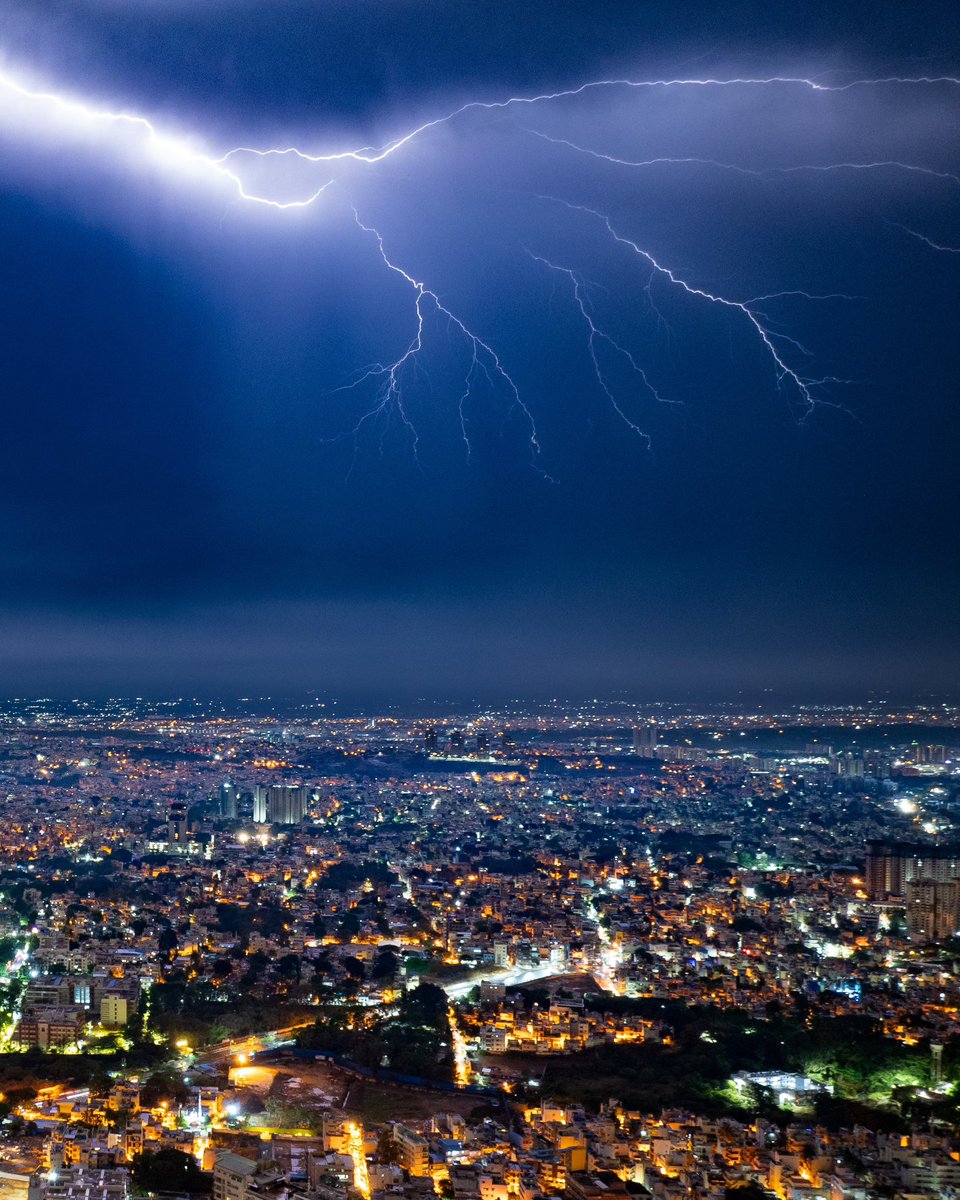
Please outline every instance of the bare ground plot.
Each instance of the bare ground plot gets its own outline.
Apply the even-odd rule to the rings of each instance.
[[[422,1091],[352,1079],[345,1110],[371,1124],[393,1121],[413,1121],[426,1120],[439,1113],[451,1112],[466,1116],[487,1103],[483,1097],[441,1092]]]
[[[319,1109],[341,1109],[370,1123],[428,1119],[437,1113],[453,1112],[466,1116],[488,1102],[482,1097],[447,1092],[424,1090],[359,1079],[329,1064],[304,1062],[291,1057],[275,1062],[278,1072],[269,1094],[286,1104]]]
[[[351,1078],[330,1064],[322,1062],[309,1062],[286,1056],[276,1062],[276,1075],[270,1090],[270,1095],[287,1103],[300,1105],[305,1107],[340,1108]]]

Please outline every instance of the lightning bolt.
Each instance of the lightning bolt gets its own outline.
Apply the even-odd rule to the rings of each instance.
[[[960,87],[960,77],[942,76],[860,78],[837,84],[798,75],[716,78],[599,79],[552,91],[493,100],[472,100],[415,126],[379,146],[364,146],[313,153],[295,146],[265,147],[241,146],[212,154],[195,141],[169,135],[140,113],[100,106],[48,88],[34,87],[10,70],[0,70],[0,111],[20,103],[53,120],[58,118],[79,132],[100,128],[129,131],[159,167],[228,186],[237,200],[279,211],[311,209],[340,180],[340,168],[356,164],[372,169],[422,137],[471,113],[488,113],[553,104],[605,90],[730,89],[801,89],[816,93],[841,93],[862,87]],[[354,224],[375,244],[385,268],[404,282],[413,297],[414,333],[402,353],[391,362],[371,364],[341,391],[374,384],[375,402],[352,430],[356,439],[368,424],[381,427],[381,440],[394,414],[408,434],[416,458],[420,437],[405,400],[405,389],[423,366],[431,326],[440,321],[465,347],[463,385],[457,403],[461,434],[469,456],[471,411],[482,387],[507,397],[507,412],[522,417],[532,461],[539,459],[540,445],[532,413],[522,399],[516,383],[493,346],[440,299],[440,294],[389,256],[379,229],[365,223],[351,202]],[[596,209],[552,197],[542,197],[596,220],[616,243],[630,250],[648,269],[647,293],[656,277],[698,301],[733,311],[749,326],[775,372],[778,386],[791,388],[806,414],[825,401],[820,393],[827,385],[842,382],[834,377],[813,377],[790,363],[796,353],[809,358],[811,352],[798,341],[779,331],[758,305],[792,297],[812,300],[853,299],[839,294],[820,295],[794,289],[741,300],[709,291],[684,279],[637,242],[617,231],[610,217]],[[665,402],[634,355],[596,323],[584,279],[573,269],[534,254],[533,260],[569,282],[574,302],[587,332],[587,347],[598,385],[620,418],[640,437],[648,437],[617,401],[605,364],[611,354],[624,361],[655,401]],[[705,158],[653,158],[642,162],[619,158],[531,129],[533,135],[591,158],[633,168],[686,164],[730,171],[759,178],[805,172],[900,170],[960,185],[960,176],[910,163],[891,161],[827,163],[756,169]],[[295,160],[323,170],[323,177],[301,195],[278,197],[248,184],[244,168],[253,161]],[[905,231],[937,250],[958,253],[955,247],[942,246],[911,229]]]
[[[691,284],[655,258],[652,253],[616,230],[610,217],[595,209],[550,196],[540,198],[560,205],[571,211],[588,215],[600,223],[611,238],[618,244],[626,247],[637,257],[651,268],[654,274],[665,279],[672,285],[690,296],[741,314],[752,327],[775,370],[778,386],[791,385],[801,400],[805,417],[824,401],[814,393],[827,385],[848,382],[832,376],[815,378],[804,375],[788,364],[778,346],[779,341],[791,344],[807,357],[812,354],[797,341],[771,329],[761,313],[752,306],[756,301],[736,300]],[[802,295],[812,299],[810,294],[793,291],[788,293],[774,293],[762,298],[767,300],[789,295]]]
[[[854,80],[842,85],[829,85],[810,78],[769,76],[765,77],[701,78],[666,78],[649,80],[613,79],[594,80],[569,88],[527,96],[514,96],[494,101],[469,101],[443,115],[426,121],[379,147],[368,147],[313,155],[294,147],[261,149],[250,147],[237,147],[216,161],[220,165],[236,155],[251,155],[260,157],[293,156],[310,163],[331,163],[349,159],[366,163],[377,163],[389,157],[423,134],[446,124],[471,111],[496,111],[518,106],[528,106],[579,97],[591,91],[603,89],[634,89],[711,88],[793,86],[824,93],[837,93],[860,87],[890,85],[960,85],[960,78],[947,76],[929,77],[890,77]]]
[[[239,199],[281,210],[303,208],[314,204],[333,182],[328,179],[304,199],[278,200],[248,190],[232,166],[233,160],[247,155],[261,158],[293,157],[312,164],[332,164],[351,161],[374,165],[393,155],[423,134],[447,124],[470,111],[496,111],[575,98],[599,89],[749,88],[796,87],[823,93],[839,93],[860,87],[941,85],[960,86],[960,77],[945,76],[861,78],[842,84],[829,84],[807,77],[777,76],[714,78],[606,79],[588,81],[577,86],[528,96],[513,96],[493,101],[469,101],[442,115],[425,121],[379,147],[364,147],[312,154],[293,146],[278,148],[236,147],[218,156],[207,154],[184,141],[162,134],[150,120],[140,114],[94,106],[83,100],[54,91],[32,87],[7,70],[0,71],[0,92],[58,112],[82,125],[122,125],[142,133],[153,151],[163,160],[230,181]],[[888,164],[859,164],[863,167]],[[905,169],[926,170],[906,165]]]
[[[280,210],[310,207],[327,189],[333,180],[326,181],[305,198],[281,201],[248,190],[239,175],[228,165],[230,155],[214,158],[194,148],[189,142],[161,133],[150,120],[138,114],[92,106],[81,100],[49,91],[32,89],[6,72],[0,72],[0,91],[45,107],[84,126],[113,125],[128,128],[143,135],[149,149],[160,163],[227,180],[235,187],[237,199]]]
[[[355,207],[350,205],[356,226],[374,240],[383,264],[413,291],[416,326],[414,335],[401,355],[388,364],[376,363],[362,371],[358,378],[339,390],[352,390],[371,380],[378,380],[376,404],[362,416],[352,432],[356,438],[368,423],[386,419],[395,411],[410,434],[414,456],[418,456],[419,434],[407,411],[404,399],[404,381],[406,376],[417,368],[425,348],[424,339],[427,314],[431,310],[462,338],[468,352],[463,391],[458,403],[460,426],[468,457],[471,453],[466,406],[474,395],[477,377],[482,374],[492,388],[496,380],[509,397],[508,416],[519,411],[528,429],[528,443],[532,461],[535,465],[541,451],[533,415],[522,399],[517,385],[492,345],[472,329],[442,301],[437,293],[389,257],[381,233],[374,227],[364,223]]]
[[[645,168],[663,165],[686,165],[705,166],[763,180],[773,176],[803,173],[826,173],[846,171],[859,172],[893,170],[914,173],[960,185],[960,175],[895,160],[880,160],[868,162],[842,162],[822,164],[799,164],[785,167],[753,168],[709,158],[691,156],[683,157],[660,156],[641,160],[627,159],[585,147],[568,139],[556,137],[536,129],[523,127],[523,131],[546,142],[569,149],[579,154],[614,165],[632,168]]]
[[[583,278],[573,269],[557,264],[542,256],[526,250],[531,259],[552,271],[567,278],[571,285],[574,300],[587,331],[588,351],[598,385],[619,418],[650,447],[650,436],[627,415],[619,403],[600,361],[599,348],[605,345],[617,355],[626,361],[633,373],[638,376],[647,392],[659,403],[672,403],[663,397],[653,385],[633,354],[595,323]]]
[[[919,240],[935,251],[952,254],[960,254],[960,247],[956,247],[938,243],[927,236],[919,232],[901,224],[894,222],[889,223],[893,225],[913,237]]]

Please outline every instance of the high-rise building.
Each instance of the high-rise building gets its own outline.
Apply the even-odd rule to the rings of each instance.
[[[413,1130],[395,1122],[392,1127],[392,1139],[396,1148],[399,1164],[413,1176],[425,1176],[429,1174],[429,1142]]]
[[[173,844],[184,844],[187,840],[187,812],[185,804],[177,801],[171,804],[168,816],[168,843]]]
[[[302,823],[306,815],[307,807],[307,790],[305,786],[280,784],[267,786],[259,785],[255,788],[253,806],[253,820],[257,823],[268,823],[282,825],[296,825]]]
[[[655,758],[658,739],[658,731],[656,725],[650,724],[644,724],[633,729],[633,752],[644,758]]]
[[[219,813],[222,818],[236,820],[238,815],[239,793],[235,784],[228,780],[221,783],[219,798]]]
[[[213,1175],[213,1200],[245,1200],[253,1189],[258,1167],[257,1161],[223,1150],[216,1153]]]
[[[943,1080],[943,1056],[944,1044],[939,1042],[930,1042],[931,1062],[930,1074],[932,1083],[936,1088]]]
[[[427,726],[424,732],[424,747],[427,753],[435,753],[438,747],[438,733],[436,727],[432,726]]]
[[[865,870],[865,879],[867,891],[871,899],[881,900],[893,896],[901,897],[904,893],[905,852],[903,848],[894,844],[871,842],[868,846]]]
[[[960,885],[957,880],[914,879],[906,882],[906,923],[909,936],[920,941],[938,941],[956,935],[960,921],[960,910],[958,906],[958,893]]]
[[[276,824],[300,824],[307,814],[307,791],[303,784],[293,786],[285,785],[270,788],[270,820]]]
[[[837,755],[833,760],[834,770],[837,775],[848,778],[862,778],[865,773],[865,762],[862,756],[850,751]]]
[[[938,882],[949,882],[960,877],[960,846],[936,846],[921,844],[872,841],[868,843],[865,871],[866,888],[871,899],[881,900],[893,897],[904,897],[907,883],[916,880],[928,880]]]

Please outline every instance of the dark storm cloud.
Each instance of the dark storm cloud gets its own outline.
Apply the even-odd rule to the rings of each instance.
[[[904,225],[958,245],[958,185],[896,168],[754,175],[710,165],[615,166],[544,140],[533,131],[626,159],[704,158],[751,170],[893,159],[955,175],[958,89],[932,86],[816,93],[798,88],[595,92],[575,101],[462,116],[376,167],[348,163],[320,206],[294,215],[250,208],[92,145],[3,143],[0,245],[8,286],[0,306],[6,464],[2,507],[0,689],[239,691],[330,687],[356,695],[593,692],[634,686],[645,694],[782,685],[804,692],[949,686],[958,663],[955,458],[957,442],[956,264],[903,232]],[[130,104],[221,149],[283,131],[316,150],[387,138],[476,94],[488,99],[615,74],[893,73],[958,74],[957,21],[950,5],[872,7],[867,46],[861,10],[731,5],[725,14],[630,5],[449,6],[419,4],[148,6],[87,2],[17,8],[2,51],[82,94]],[[405,403],[420,433],[420,468],[401,423],[344,436],[371,405],[371,391],[336,392],[359,366],[401,354],[416,325],[411,293],[353,221],[349,201],[384,235],[386,249],[495,346],[535,419],[543,455],[531,465],[525,424],[504,388],[480,388],[466,406],[473,455],[466,459],[458,412],[468,351],[442,318],[428,320],[430,347]],[[771,300],[762,306],[771,327],[809,348],[780,343],[792,365],[843,379],[807,419],[744,316],[682,293],[607,236],[601,224],[544,196],[603,209],[620,229],[697,287],[741,299],[786,289],[860,297],[849,301]],[[569,277],[549,271],[532,253],[594,280],[591,314],[636,357],[669,404],[658,404],[608,345],[606,361],[618,403],[652,438],[651,451],[620,419],[596,381]]]

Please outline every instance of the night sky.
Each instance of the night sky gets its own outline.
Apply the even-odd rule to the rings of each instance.
[[[139,128],[71,120],[49,104],[0,89],[0,378],[3,380],[3,487],[0,501],[0,695],[295,695],[312,690],[372,704],[421,698],[733,698],[766,694],[797,700],[955,694],[960,665],[960,11],[955,3],[716,4],[382,0],[4,0],[0,19],[0,68],[35,89],[138,115],[213,158],[237,147],[297,147],[314,154],[382,145],[464,105],[576,88],[591,79],[816,79],[825,90],[797,84],[593,88],[552,102],[467,110],[377,162],[236,157],[230,160],[247,191],[284,203],[331,183],[314,204],[284,210],[239,199],[229,180],[151,152]],[[418,326],[415,288],[379,255],[433,291],[422,299],[423,349],[403,365],[390,395],[388,366],[407,352]],[[842,84],[892,76],[931,82]]]

